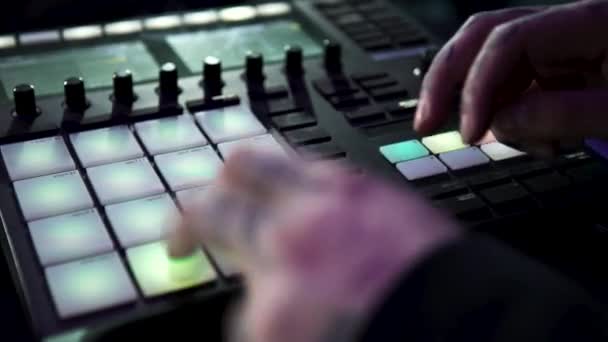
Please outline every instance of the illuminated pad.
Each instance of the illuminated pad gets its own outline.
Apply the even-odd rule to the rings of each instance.
[[[160,180],[149,163],[144,157],[140,159],[94,167],[87,169],[87,173],[99,200],[104,205],[111,204],[159,194],[164,192],[164,188]]]
[[[143,157],[143,152],[134,137],[131,131],[125,126],[115,126],[101,129],[76,133],[72,134],[70,138],[80,161],[85,168],[105,164]]]
[[[0,147],[10,178],[12,181],[63,172],[75,169],[75,165],[62,138],[60,137],[52,137],[6,145]]]
[[[127,257],[129,264],[142,291],[146,297],[153,297],[197,286],[215,280],[217,276],[212,266],[200,249],[192,255],[187,257],[176,259],[172,259],[168,256],[167,249],[165,242],[157,242],[149,244],[131,248],[127,250]]]
[[[480,146],[481,150],[486,154],[494,161],[501,161],[518,157],[525,155],[525,153],[498,142],[493,142]]]
[[[462,138],[460,133],[456,131],[448,132],[432,136],[423,138],[422,142],[432,153],[437,154],[465,148],[469,146],[462,141]]]
[[[169,195],[164,194],[156,196],[128,202],[112,205],[106,207],[106,213],[114,231],[122,247],[129,247],[140,244],[161,240],[165,235],[166,230],[171,220],[176,217],[179,213],[173,201]]]
[[[447,173],[447,167],[443,164],[434,156],[430,156],[422,158],[404,162],[397,164],[398,169],[408,180],[413,181],[431,177],[436,176]]]
[[[29,227],[33,242],[40,261],[43,266],[65,262],[81,258],[99,254],[109,252],[113,249],[113,244],[109,235],[99,215],[95,209],[88,210],[30,222]]]
[[[197,120],[205,132],[214,143],[219,143],[241,139],[266,133],[266,129],[259,121],[249,109],[241,106],[227,108],[197,113],[196,116]]]
[[[489,163],[489,158],[484,154],[476,147],[469,147],[469,148],[443,153],[439,157],[450,169],[455,171],[462,170],[482,165]]]
[[[205,145],[207,142],[201,131],[197,128],[190,116],[182,115],[181,116],[171,117],[142,122],[135,124],[135,128],[147,151],[152,155],[172,152]]]
[[[116,253],[110,253],[102,256],[50,267],[45,270],[47,280],[55,305],[60,317],[65,319],[131,302],[136,299],[136,291],[129,277],[125,268]]]
[[[93,202],[78,172],[74,171],[64,173],[23,180],[14,183],[15,192],[25,219],[29,221],[76,211],[91,208],[93,207]]]
[[[163,176],[169,185],[172,191],[176,191],[188,188],[207,185],[215,179],[223,164],[214,150],[210,147],[203,147],[184,151],[156,156],[155,161]]]
[[[258,136],[246,139],[235,141],[223,143],[217,146],[224,159],[226,159],[234,152],[239,149],[246,148],[250,149],[263,151],[280,154],[285,154],[286,152],[283,148],[271,134],[265,134],[267,135]]]
[[[178,204],[183,208],[189,204],[198,200],[203,197],[208,190],[213,188],[210,186],[203,186],[205,187],[200,187],[183,190],[176,192],[176,196]]]
[[[380,147],[380,151],[387,160],[392,163],[397,163],[423,157],[429,154],[428,150],[417,140],[410,140]]]

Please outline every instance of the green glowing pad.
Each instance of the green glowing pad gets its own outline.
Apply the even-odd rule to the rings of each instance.
[[[236,106],[211,111],[198,113],[196,119],[212,141],[217,144],[224,142],[237,140],[267,133],[265,128],[248,108],[241,106]]]
[[[60,137],[51,137],[25,142],[15,143],[7,145],[1,146],[2,155],[10,177],[12,181],[63,172],[75,169],[75,165],[62,138]]]
[[[63,83],[66,77],[73,76],[82,76],[86,81],[86,87],[91,88],[112,86],[112,73],[118,70],[129,69],[133,72],[136,81],[155,79],[158,75],[158,66],[142,42],[126,42],[115,44],[99,45],[92,47],[62,49],[55,51],[7,57],[0,59],[0,77],[5,93],[12,97],[12,88],[16,85],[23,83],[30,83],[35,86],[37,95],[61,94],[63,90]]]
[[[409,160],[420,158],[428,155],[429,153],[427,149],[417,140],[411,140],[407,141],[401,142],[380,147],[380,151],[384,156],[387,159],[392,163],[397,163]]]
[[[110,252],[113,248],[113,244],[107,230],[99,215],[95,209],[88,210],[55,217],[29,222],[29,227],[32,239],[37,253],[42,265],[46,266],[52,264],[60,263],[103,253]]]
[[[26,220],[29,221],[85,209],[93,207],[93,202],[84,183],[77,171],[71,171],[69,172],[18,181],[14,183],[15,192],[23,214]]]
[[[55,306],[61,318],[65,319],[131,302],[136,299],[136,291],[117,253],[112,253],[101,256],[50,267],[45,270],[47,280]]]
[[[122,247],[126,248],[136,245],[160,240],[164,237],[168,226],[174,218],[178,217],[179,212],[175,204],[168,194],[161,195],[123,203],[112,205],[106,207],[106,213]]]
[[[448,132],[432,136],[423,138],[422,142],[432,153],[437,154],[465,148],[469,146],[463,142],[460,133],[456,131]]]
[[[229,68],[242,66],[247,51],[255,51],[263,54],[266,62],[277,62],[283,60],[285,45],[298,45],[302,47],[305,56],[312,56],[319,55],[322,51],[321,46],[306,33],[299,24],[293,21],[282,20],[269,23],[248,25],[244,25],[236,27],[175,34],[168,36],[167,41],[171,47],[184,62],[192,72],[199,72],[202,68],[202,59],[206,56],[214,56],[220,58],[224,67]]]
[[[186,151],[178,152],[156,156],[155,161],[162,174],[163,178],[167,181],[172,191],[176,191],[188,188],[207,185],[215,179],[219,172],[223,164],[213,148],[207,146]]]
[[[76,133],[72,134],[70,138],[75,149],[79,159],[84,167],[89,167],[121,161],[133,159],[143,156],[143,152],[131,132],[127,126],[116,126],[112,127]]]
[[[163,193],[165,190],[159,178],[146,158],[141,158],[129,161],[99,166],[87,169],[88,176],[98,198],[103,205],[106,205],[150,196]]]
[[[154,155],[182,150],[202,146],[208,144],[202,133],[196,126],[190,115],[182,115],[180,116],[163,118],[161,119],[146,121],[135,124],[136,130],[146,149],[150,154]]]
[[[149,244],[131,248],[127,250],[127,257],[129,264],[142,291],[146,297],[153,297],[193,287],[216,280],[217,276],[212,266],[203,253],[199,250],[191,256],[177,259],[172,259],[168,256],[167,249],[165,242],[157,242]]]

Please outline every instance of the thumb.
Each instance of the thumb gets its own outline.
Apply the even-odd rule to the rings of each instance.
[[[495,117],[491,129],[504,139],[511,141],[542,141],[549,142],[553,141],[576,140],[586,138],[608,138],[608,90],[588,90],[586,91],[537,91],[525,93],[513,103],[502,109]]]

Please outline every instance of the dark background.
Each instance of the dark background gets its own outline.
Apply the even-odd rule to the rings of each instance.
[[[0,32],[4,33],[37,30],[56,27],[64,27],[95,22],[104,22],[125,18],[150,15],[163,12],[228,5],[240,2],[236,0],[223,1],[218,0],[26,0],[11,1],[0,12]],[[416,18],[439,37],[446,40],[472,13],[504,7],[534,4],[554,4],[568,2],[563,0],[462,0],[458,1],[442,0],[395,0],[394,3]],[[22,335],[26,328],[10,277],[1,257],[0,259],[0,321],[5,329],[0,336],[0,340],[13,341],[28,341],[30,337]]]

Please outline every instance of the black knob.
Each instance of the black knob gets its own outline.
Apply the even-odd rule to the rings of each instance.
[[[17,116],[24,118],[31,118],[37,116],[39,113],[36,103],[35,91],[33,85],[26,84],[22,84],[16,86],[13,90],[13,95],[15,107],[15,112]]]
[[[259,53],[252,52],[248,52],[246,56],[246,77],[248,81],[260,81],[264,79],[264,62],[263,55]]]
[[[176,100],[180,90],[178,82],[178,72],[177,68],[174,63],[166,63],[161,66],[159,74],[159,90],[161,98],[168,100],[172,99]]]
[[[303,53],[301,47],[297,46],[287,46],[285,49],[285,69],[288,75],[293,76],[300,76],[303,72]]]
[[[327,71],[334,73],[341,72],[342,70],[342,48],[340,44],[327,40],[324,43],[325,47],[324,58],[324,64]]]
[[[87,108],[88,104],[86,97],[85,87],[83,79],[79,77],[72,77],[64,80],[64,86],[65,106],[70,110],[74,112],[82,112]]]
[[[222,81],[222,67],[221,60],[213,56],[205,57],[203,68],[203,79],[206,85],[215,86],[221,85]]]
[[[132,104],[135,100],[135,95],[133,85],[133,78],[132,74],[130,70],[123,70],[114,73],[113,77],[114,99],[115,102],[128,105]]]

